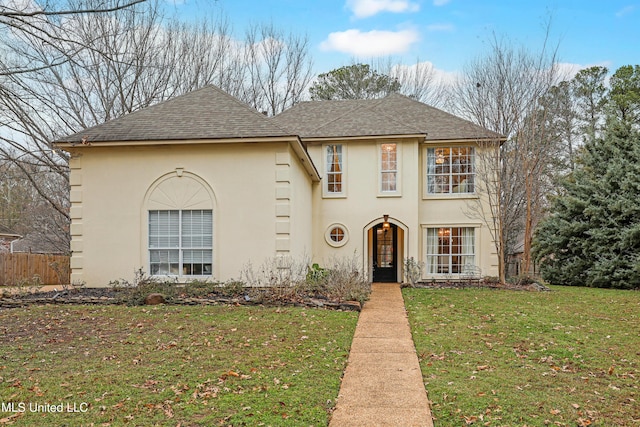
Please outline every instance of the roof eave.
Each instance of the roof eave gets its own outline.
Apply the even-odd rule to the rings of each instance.
[[[74,142],[55,142],[54,146],[61,149],[69,149],[99,147],[138,146],[171,145],[213,144],[248,143],[283,142],[290,142],[299,138],[294,135],[288,136],[247,137],[213,138],[189,139],[143,140],[100,141]]]
[[[321,178],[319,173],[315,165],[311,159],[300,138],[296,138],[296,141],[291,141],[291,146],[294,151],[313,182],[320,182]]]
[[[370,140],[395,139],[419,139],[426,140],[428,134],[424,133],[418,133],[416,134],[406,134],[374,135],[345,136],[336,136],[314,137],[301,137],[301,140],[305,143],[323,143],[329,141],[343,140],[350,141]]]
[[[445,142],[450,143],[477,143],[482,141],[492,143],[499,143],[501,146],[506,140],[506,138],[501,136],[488,136],[486,137],[481,137],[459,138],[449,138],[429,139],[425,139],[424,143],[427,144],[441,143]]]

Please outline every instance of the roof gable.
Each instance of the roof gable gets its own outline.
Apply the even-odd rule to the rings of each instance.
[[[97,142],[133,141],[213,139],[274,137],[293,135],[288,131],[282,128],[262,114],[216,87],[211,85],[154,105],[61,139],[57,141],[75,143],[84,141],[92,143]]]
[[[271,119],[277,124],[304,138],[371,136],[414,134],[426,134],[428,140],[441,140],[502,138],[501,135],[483,128],[468,121],[400,94],[395,93],[381,99],[369,100],[312,101],[301,103]]]

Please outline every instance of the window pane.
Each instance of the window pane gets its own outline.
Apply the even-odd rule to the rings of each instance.
[[[177,248],[179,241],[179,211],[149,211],[149,248]]]
[[[381,192],[393,192],[397,191],[397,144],[381,144],[381,164],[380,166]]]
[[[179,272],[179,250],[150,250],[150,271],[152,275],[177,275]]]
[[[212,275],[212,247],[213,239],[212,210],[190,210],[180,211],[174,210],[172,211],[149,211],[149,240],[150,274],[155,275]],[[182,266],[180,263],[182,254]]]
[[[212,210],[195,210],[193,211],[182,211],[182,247],[187,248],[210,247],[212,244]]]
[[[212,250],[185,250],[183,254],[183,274],[188,275],[211,275],[212,255]]]
[[[475,189],[475,152],[473,147],[441,147],[427,149],[427,192],[431,194],[470,193],[474,193]]]
[[[431,228],[427,229],[426,247],[426,263],[427,273],[432,274],[459,274],[463,273],[465,265],[475,265],[475,229],[471,227],[444,227],[442,228]]]
[[[330,193],[338,193],[342,192],[342,180],[343,166],[342,145],[330,145],[326,147],[326,165],[327,191]]]

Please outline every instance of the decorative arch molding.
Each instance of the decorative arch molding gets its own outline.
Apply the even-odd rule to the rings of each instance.
[[[384,217],[382,216],[371,221],[364,226],[363,231],[366,240],[366,235],[369,229],[378,224],[384,222]],[[390,216],[389,215],[388,222],[395,225],[407,232],[409,231],[409,227],[404,223],[398,219]]]
[[[215,205],[215,196],[213,190],[206,181],[195,174],[179,169],[166,174],[157,179],[149,188],[145,197],[144,210],[178,209],[182,210],[205,209],[214,209]]]
[[[380,216],[367,223],[362,229],[362,233],[364,253],[364,270],[372,280],[373,274],[372,258],[373,250],[372,231],[375,226],[384,222],[384,216]],[[409,244],[409,227],[403,222],[397,218],[389,216],[388,221],[389,223],[394,225],[400,230],[396,244],[396,248],[402,256],[398,256],[398,265],[397,280],[401,282],[403,274],[402,270],[403,260],[402,258],[405,257],[408,252]]]

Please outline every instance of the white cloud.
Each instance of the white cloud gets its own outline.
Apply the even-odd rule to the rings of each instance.
[[[382,12],[404,13],[407,12],[415,12],[419,10],[419,4],[406,0],[347,0],[347,7],[352,10],[356,18],[364,18],[372,16]]]
[[[362,57],[373,57],[403,53],[407,51],[411,45],[419,40],[419,35],[417,31],[410,29],[398,31],[376,31],[362,32],[356,29],[351,29],[346,31],[330,33],[327,39],[320,44],[321,49],[327,51],[336,51]]]
[[[610,71],[611,63],[609,62],[602,62],[589,64],[585,64],[569,63],[559,62],[556,66],[556,70],[561,80],[571,80],[581,70],[589,68],[595,66],[600,66],[608,68]],[[608,81],[609,77],[605,80]]]
[[[631,5],[624,7],[616,12],[616,17],[621,18],[632,13],[633,13],[637,6]]]
[[[445,5],[451,1],[449,0],[433,0],[433,5],[436,6],[441,6]]]

